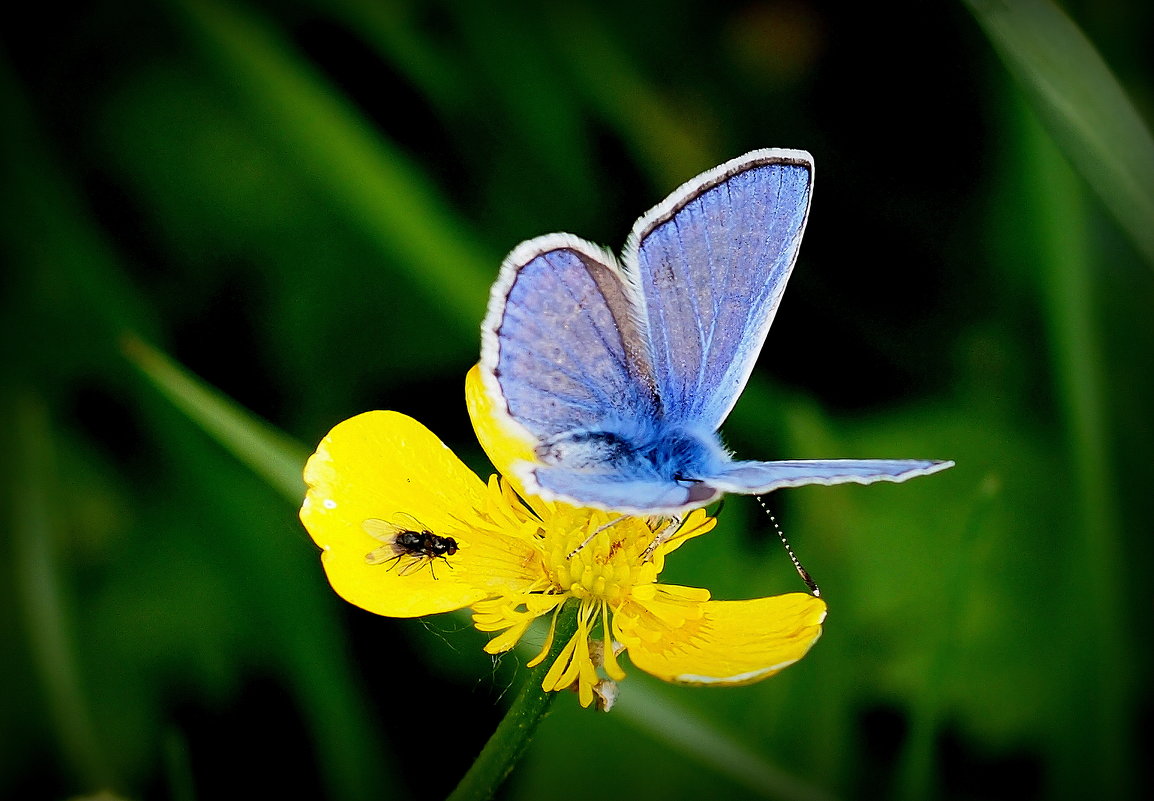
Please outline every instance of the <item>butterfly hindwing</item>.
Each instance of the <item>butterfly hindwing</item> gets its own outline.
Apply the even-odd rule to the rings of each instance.
[[[928,460],[836,459],[832,460],[795,460],[762,462],[750,461],[732,462],[716,475],[708,478],[707,483],[721,491],[751,494],[766,493],[776,489],[814,484],[830,485],[846,483],[868,484],[880,481],[901,482],[914,477],[931,474],[950,467],[954,463]]]
[[[705,505],[718,498],[722,491],[703,483],[682,484],[656,478],[601,471],[583,471],[550,466],[532,468],[532,476],[536,486],[547,497],[566,499],[582,499],[583,503],[606,509],[639,514],[667,513],[672,514],[684,509]]]

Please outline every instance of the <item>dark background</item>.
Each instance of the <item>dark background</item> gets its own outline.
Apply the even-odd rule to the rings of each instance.
[[[619,249],[635,218],[697,172],[757,147],[804,147],[816,157],[816,195],[799,263],[750,387],[724,431],[742,458],[952,457],[956,469],[903,486],[787,489],[772,499],[780,521],[832,606],[824,637],[807,659],[762,685],[718,690],[665,687],[630,668],[622,693],[642,692],[800,782],[777,785],[710,761],[711,740],[680,750],[644,712],[591,713],[564,695],[503,792],[509,798],[795,797],[1134,798],[1150,787],[1150,609],[1154,274],[1051,142],[964,5],[910,2],[831,9],[817,2],[514,3],[187,2],[31,6],[0,30],[4,209],[0,295],[8,523],[0,537],[1,674],[0,795],[55,799],[107,789],[124,798],[210,798],[291,793],[337,799],[444,796],[498,721],[520,657],[490,662],[463,616],[394,622],[345,605],[330,591],[291,500],[239,462],[144,379],[121,348],[131,331],[309,450],[339,420],[375,407],[411,413],[487,476],[463,406],[463,377],[477,356],[485,293],[504,254],[521,240],[560,229]],[[739,599],[801,588],[754,502],[731,498],[717,531],[681,550],[663,578]],[[1142,2],[1072,4],[1068,9],[1149,121],[1152,11]]]

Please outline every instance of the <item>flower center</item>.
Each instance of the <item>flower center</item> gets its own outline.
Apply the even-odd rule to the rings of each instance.
[[[558,588],[583,601],[602,601],[614,608],[628,597],[634,586],[654,583],[657,574],[652,562],[642,557],[655,534],[641,518],[621,517],[607,513],[558,507],[554,519],[548,527],[551,534],[545,553],[546,568]]]

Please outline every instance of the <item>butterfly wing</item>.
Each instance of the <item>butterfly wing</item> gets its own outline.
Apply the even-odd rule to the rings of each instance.
[[[575,470],[557,466],[537,466],[531,470],[537,493],[549,499],[571,500],[578,499],[580,503],[623,513],[643,515],[667,514],[671,515],[680,514],[692,508],[703,506],[719,498],[722,493],[720,488],[704,482],[680,482],[664,480],[648,476],[633,476],[616,472]]]
[[[735,462],[705,482],[720,491],[750,494],[759,494],[782,488],[814,484],[831,485],[845,483],[869,484],[880,481],[900,482],[919,476],[927,475],[952,467],[955,462],[926,460],[799,460],[760,462]]]
[[[745,385],[762,346],[797,256],[810,205],[813,181],[813,158],[804,151],[774,149],[754,151],[696,177],[638,220],[623,252],[623,266],[640,310],[655,383],[666,420],[674,423],[692,423],[712,433],[722,424]]]
[[[520,427],[538,444],[558,435],[587,430],[603,430],[609,421],[651,417],[656,414],[656,401],[648,358],[637,332],[637,311],[626,290],[616,258],[604,249],[567,234],[551,234],[522,243],[506,259],[492,291],[483,330],[481,377],[497,413]]]

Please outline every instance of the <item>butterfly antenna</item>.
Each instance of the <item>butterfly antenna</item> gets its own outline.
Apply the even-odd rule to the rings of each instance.
[[[813,596],[820,597],[821,593],[819,587],[798,559],[778,522],[761,495],[754,496],[769,518],[776,532],[795,568],[799,575],[807,586]]]
[[[606,523],[599,527],[591,533],[575,548],[567,554],[566,559],[571,559],[582,550],[601,532],[626,519],[627,515],[621,515]]]

